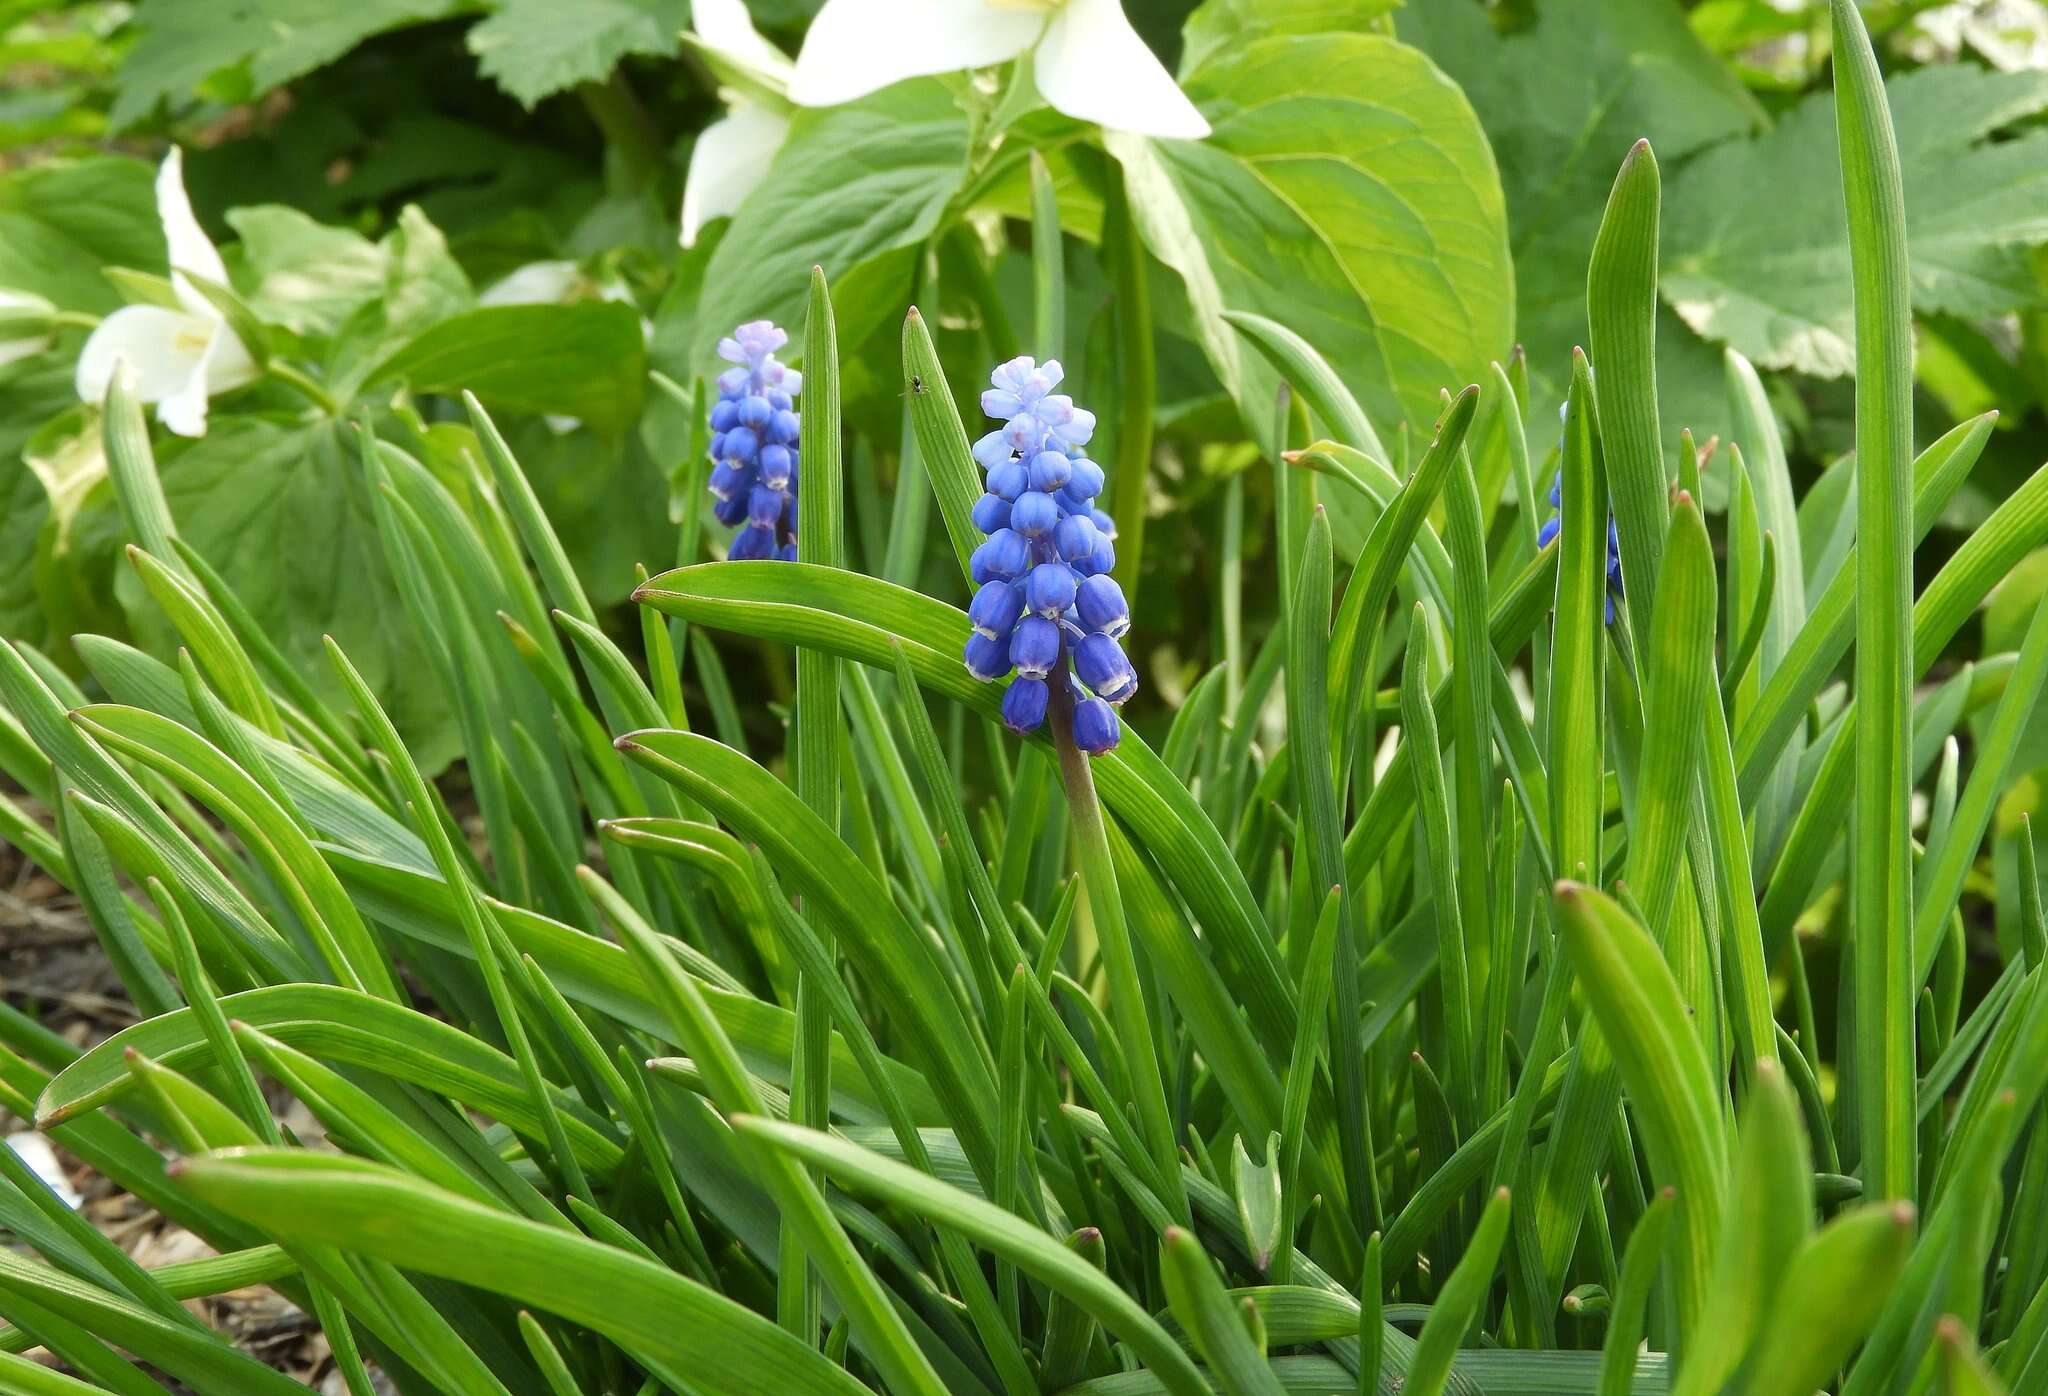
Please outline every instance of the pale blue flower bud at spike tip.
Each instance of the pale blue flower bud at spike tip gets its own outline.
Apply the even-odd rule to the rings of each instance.
[[[707,486],[717,501],[712,512],[723,526],[742,526],[727,547],[728,560],[796,559],[798,459],[801,418],[792,405],[802,387],[802,375],[780,362],[776,353],[788,343],[788,335],[767,319],[741,324],[717,345],[718,355],[733,366],[717,377],[718,398],[709,411],[711,470]]]
[[[982,410],[1002,423],[976,441],[971,454],[985,473],[985,493],[972,508],[972,522],[986,537],[970,558],[970,571],[979,588],[969,610],[973,628],[963,657],[972,675],[985,681],[1017,671],[1001,705],[1005,724],[1023,734],[1046,722],[1053,692],[1073,694],[1073,739],[1079,748],[1095,754],[1114,748],[1121,732],[1114,706],[1128,699],[1139,687],[1135,669],[1117,641],[1132,625],[1124,591],[1107,575],[1115,564],[1115,521],[1096,504],[1106,484],[1103,470],[1083,449],[1094,433],[1096,417],[1056,390],[1065,376],[1058,362],[1021,357],[997,366],[981,399]]]

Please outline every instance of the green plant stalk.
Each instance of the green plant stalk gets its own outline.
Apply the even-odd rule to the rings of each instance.
[[[1912,333],[1903,190],[1898,155],[1881,73],[1854,0],[1833,0],[1836,110],[1853,275],[1857,372],[1855,391],[1857,499],[1856,794],[1852,816],[1853,848],[1854,1097],[1866,1198],[1911,1199],[1917,1174],[1910,814],[1912,639]]]
[[[812,267],[804,343],[805,427],[802,524],[797,541],[799,561],[837,569],[844,564],[839,377],[833,304],[823,268]],[[836,825],[839,812],[839,778],[844,720],[840,702],[839,658],[815,647],[800,647],[796,654],[796,784],[799,798],[828,824]],[[830,1120],[830,1016],[822,987],[800,973],[797,999],[796,1055],[792,1065],[792,1119],[812,1127],[825,1128]],[[797,1228],[786,1224],[781,1230],[777,1317],[807,1345],[819,1339],[820,1295],[816,1275],[807,1261],[803,1237]]]
[[[1066,349],[1065,285],[1062,242],[1056,188],[1042,154],[1034,148],[1028,156],[1032,233],[1034,349],[1042,361],[1063,359]]]
[[[1054,736],[1082,876],[1110,996],[1110,1008],[1129,1073],[1154,1176],[1152,1180],[1175,1219],[1192,1224],[1179,1165],[1178,1145],[1155,1047],[1155,1039],[1117,883],[1103,811],[1096,794],[1089,758],[1072,742],[1073,702],[1071,688],[1056,674],[1048,720]]]
[[[1113,512],[1119,526],[1118,547],[1121,570],[1135,597],[1142,584],[1142,564],[1146,530],[1146,508],[1154,443],[1157,377],[1147,258],[1144,243],[1131,219],[1128,198],[1122,180],[1112,180],[1107,215],[1112,236],[1105,239],[1114,261],[1114,315],[1118,395],[1114,439]]]
[[[1331,530],[1326,510],[1318,503],[1304,532],[1290,618],[1285,694],[1300,831],[1312,886],[1335,890],[1339,898],[1334,964],[1346,968],[1358,964],[1356,910],[1343,861],[1342,809],[1334,771],[1327,704],[1333,560]],[[1361,1010],[1355,974],[1337,972],[1331,1000],[1330,1068],[1337,1109],[1337,1129],[1351,1219],[1360,1237],[1379,1225],[1363,1052],[1358,1027]]]
[[[321,412],[329,417],[339,415],[342,405],[328,390],[309,375],[279,359],[272,358],[264,367],[265,374],[295,390]]]

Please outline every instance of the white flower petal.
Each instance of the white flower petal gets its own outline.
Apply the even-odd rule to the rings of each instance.
[[[253,381],[261,373],[245,346],[224,322],[215,322],[201,358],[186,383],[159,403],[158,418],[173,433],[191,438],[205,435],[210,397]]]
[[[70,1209],[77,1210],[82,1204],[83,1198],[72,1186],[66,1173],[45,1135],[31,1131],[22,1131],[7,1135],[4,1142],[55,1195]]]
[[[1119,0],[1069,0],[1056,14],[1035,54],[1034,69],[1037,88],[1051,106],[1067,114],[1112,129],[1156,137],[1199,139],[1207,136],[1211,128],[1125,18]]]
[[[755,30],[743,0],[693,0],[691,22],[695,33],[706,46],[736,61],[787,79],[792,66],[788,57]]]
[[[789,90],[790,99],[800,105],[827,106],[847,102],[907,78],[991,65],[1016,57],[1031,47],[1045,26],[1042,9],[988,3],[984,0],[827,0],[806,35]]]
[[[228,280],[224,262],[194,215],[182,178],[182,150],[174,145],[167,154],[160,168],[155,187],[158,214],[168,246],[169,261],[172,268],[224,285]]]
[[[680,239],[682,247],[692,247],[705,222],[735,213],[748,194],[761,182],[788,132],[788,118],[758,103],[742,100],[733,104],[729,115],[709,126],[699,135],[692,152],[681,206]]]
[[[42,352],[52,344],[52,337],[47,335],[0,342],[0,367]]]
[[[205,317],[151,305],[130,305],[114,311],[95,327],[81,350],[74,381],[81,400],[96,404],[103,400],[117,363],[126,363],[134,377],[135,388],[142,402],[157,402],[185,387],[202,366],[218,323]]]
[[[222,322],[217,325],[203,357],[205,391],[210,398],[255,381],[263,372],[241,340],[227,324]]]
[[[570,260],[547,260],[532,262],[520,267],[495,283],[478,297],[479,307],[558,303],[566,299],[581,277],[577,264]]]

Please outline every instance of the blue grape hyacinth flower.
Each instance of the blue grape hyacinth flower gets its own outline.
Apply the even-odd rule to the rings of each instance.
[[[710,412],[710,455],[713,465],[707,486],[717,501],[713,511],[722,524],[739,527],[728,549],[729,560],[795,559],[798,512],[798,448],[801,420],[793,404],[802,386],[802,374],[778,361],[775,353],[789,342],[787,333],[766,319],[742,324],[718,344],[719,357],[734,365],[716,379],[718,397]]]
[[[973,629],[965,647],[964,662],[975,679],[989,683],[1016,672],[1001,702],[1003,721],[1023,734],[1070,715],[1075,746],[1094,755],[1115,747],[1121,732],[1115,709],[1137,691],[1137,675],[1119,642],[1131,625],[1128,603],[1113,577],[1115,524],[1096,504],[1105,482],[1102,468],[1084,453],[1096,418],[1055,390],[1064,375],[1058,362],[1021,357],[996,367],[981,402],[985,413],[1004,424],[977,441],[972,452],[986,474],[985,493],[973,508],[972,521],[986,537],[969,562],[977,591],[968,610]]]
[[[1607,584],[1605,602],[1605,621],[1611,625],[1616,616],[1615,601],[1623,595],[1623,583],[1617,527],[1610,511],[1607,535]],[[1540,527],[1537,537],[1538,550],[1548,546],[1561,532],[1562,476],[1561,470],[1554,475],[1548,497],[1553,513]],[[1561,423],[1568,409],[1568,404],[1560,404]],[[1559,441],[1560,454],[1565,449],[1562,436]]]

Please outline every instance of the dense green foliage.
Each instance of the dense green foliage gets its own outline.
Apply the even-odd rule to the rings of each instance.
[[[747,77],[667,2],[239,4],[225,23],[153,0],[13,19],[5,62],[43,61],[52,111],[6,118],[36,155],[0,178],[0,287],[33,297],[0,375],[0,839],[77,896],[140,1021],[84,1050],[0,1003],[0,1105],[219,1253],[146,1270],[1,1150],[0,1391],[255,1396],[304,1390],[194,1319],[180,1300],[268,1283],[315,1316],[350,1395],[575,1396],[746,1393],[1715,1393],[2048,1392],[2048,923],[2031,824],[2048,770],[2048,471],[2044,455],[2048,81],[1991,45],[1939,55],[1914,8],[1565,0],[1207,4],[1142,26],[1213,129],[1199,142],[1107,130],[1038,102],[1026,58],[989,81],[919,76],[839,106],[797,108],[761,184],[677,253],[678,132],[697,132]],[[1059,360],[1098,423],[1143,688],[1114,750],[1090,760],[1057,725],[1020,741],[961,661],[987,366],[1021,351]],[[764,316],[787,323],[804,383],[798,561],[729,561],[703,503],[717,338]],[[200,393],[200,435],[119,372],[81,402],[72,367],[100,325],[148,305],[247,349],[247,377]],[[77,144],[124,132],[178,137],[226,279],[207,277],[143,162]],[[794,46],[809,15],[764,4],[757,22]],[[295,1099],[324,1137],[280,1127]]]

